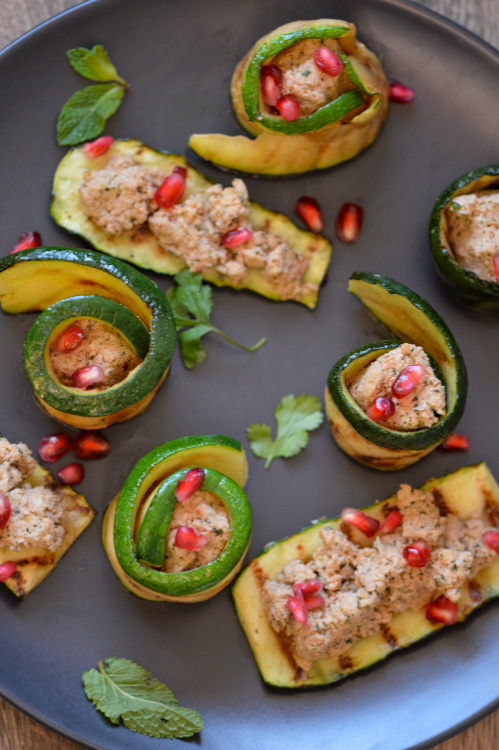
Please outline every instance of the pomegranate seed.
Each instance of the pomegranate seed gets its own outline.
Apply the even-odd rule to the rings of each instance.
[[[11,506],[9,498],[4,494],[0,492],[0,529],[5,527],[10,517],[11,513]]]
[[[83,431],[75,438],[74,445],[74,450],[77,457],[86,460],[96,459],[104,457],[108,455],[110,451],[110,445],[108,440],[102,435],[95,431]]]
[[[299,623],[308,625],[308,609],[305,602],[303,595],[300,591],[296,596],[288,597],[287,602],[287,606],[293,616]]]
[[[401,524],[403,520],[402,514],[397,510],[391,510],[383,523],[380,528],[380,533],[383,534],[391,533],[397,529]]]
[[[450,433],[444,441],[440,444],[439,449],[446,451],[466,451],[470,448],[470,443],[469,439],[466,435],[462,434],[454,433]]]
[[[42,461],[47,462],[54,462],[56,461],[70,451],[72,446],[72,439],[70,435],[64,432],[60,432],[42,438],[37,447],[37,451]]]
[[[177,529],[174,544],[177,548],[193,551],[198,551],[204,547],[207,541],[206,536],[202,534],[198,534],[193,528],[186,526],[179,526]]]
[[[373,537],[377,532],[380,526],[379,521],[371,517],[362,511],[352,508],[344,508],[341,513],[341,519],[358,529],[368,537]]]
[[[397,398],[403,398],[412,392],[424,375],[425,369],[423,365],[419,364],[413,364],[406,367],[399,373],[392,386],[392,395]]]
[[[251,241],[254,235],[248,227],[240,227],[230,231],[221,237],[221,244],[228,249],[233,249],[244,243]]]
[[[178,481],[174,494],[176,498],[179,502],[184,502],[190,498],[194,493],[202,487],[204,480],[204,470],[201,468],[193,468],[187,472],[184,478]]]
[[[309,595],[304,598],[305,604],[308,610],[315,609],[319,607],[324,606],[324,600],[323,596],[319,595]]]
[[[57,351],[62,354],[76,350],[81,344],[84,338],[83,330],[76,324],[72,324],[60,335],[56,342],[55,347]]]
[[[493,262],[495,281],[499,283],[499,253],[495,253],[492,258]]]
[[[21,251],[41,246],[42,243],[41,236],[37,231],[30,231],[21,235],[15,244],[10,251],[10,254],[14,254]]]
[[[339,239],[345,243],[351,243],[357,240],[361,229],[364,211],[361,206],[351,203],[344,203],[341,208],[337,218],[336,229]]]
[[[317,578],[308,581],[296,583],[292,586],[294,594],[297,595],[301,592],[304,597],[314,594],[320,591],[323,587],[322,582]]]
[[[343,67],[343,63],[340,56],[325,46],[320,46],[314,50],[314,63],[320,70],[330,76],[335,77],[340,73]]]
[[[101,383],[106,377],[102,368],[97,365],[89,365],[78,369],[73,372],[72,375],[75,387],[82,389]]]
[[[490,530],[485,532],[482,536],[482,540],[487,546],[493,550],[499,555],[499,531]]]
[[[403,549],[403,556],[407,563],[411,567],[424,567],[428,564],[431,554],[431,550],[425,541],[421,540],[417,540]]]
[[[400,103],[408,103],[412,102],[415,96],[414,90],[396,81],[392,81],[390,84],[390,101]]]
[[[366,409],[366,416],[373,421],[377,422],[386,420],[394,414],[395,408],[394,402],[389,397],[381,396],[375,399]]]
[[[57,476],[60,482],[69,485],[79,484],[84,478],[84,468],[82,464],[77,462],[66,465],[59,470]]]
[[[4,582],[13,575],[16,571],[16,566],[14,562],[10,561],[5,562],[0,564],[0,582]]]
[[[429,621],[450,625],[455,624],[458,619],[458,605],[450,600],[446,596],[442,595],[435,600],[429,603],[426,608],[426,617]]]
[[[114,140],[113,136],[103,136],[93,141],[85,143],[83,146],[83,151],[85,156],[89,158],[95,158],[100,156],[107,152],[113,144]]]
[[[281,87],[282,83],[282,73],[279,67],[275,65],[262,66],[260,73],[260,83],[262,99],[269,106],[275,107],[278,99],[281,97],[282,93]]]
[[[310,231],[314,233],[320,233],[324,227],[321,209],[317,201],[313,197],[304,196],[298,200],[295,206],[295,211],[298,215],[306,224]]]
[[[182,197],[185,187],[187,172],[187,168],[176,166],[173,171],[172,174],[166,177],[155,193],[154,198],[157,204],[162,208],[169,208],[179,202]]]
[[[275,105],[281,116],[286,121],[293,121],[299,118],[300,112],[300,104],[296,97],[292,95],[285,95],[278,99]]]

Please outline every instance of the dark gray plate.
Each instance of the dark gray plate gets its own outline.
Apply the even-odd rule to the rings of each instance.
[[[347,351],[384,335],[345,289],[352,270],[376,271],[409,285],[431,302],[452,328],[468,364],[471,384],[467,408],[460,429],[472,438],[468,455],[435,453],[412,468],[392,476],[360,467],[338,451],[325,426],[311,436],[309,448],[294,460],[276,460],[268,471],[251,455],[248,492],[254,511],[254,534],[250,554],[257,554],[266,542],[291,534],[317,517],[336,515],[344,505],[362,506],[393,493],[401,481],[416,484],[482,458],[498,473],[495,415],[499,406],[497,321],[466,312],[445,293],[430,268],[426,229],[431,206],[442,189],[461,172],[499,160],[498,54],[462,30],[425,11],[395,0],[310,0],[307,16],[345,18],[358,24],[361,38],[380,55],[389,76],[415,87],[417,99],[411,106],[395,105],[376,144],[353,161],[323,173],[278,180],[248,179],[251,198],[290,215],[299,195],[318,197],[335,247],[328,280],[315,313],[293,303],[277,304],[246,293],[215,290],[215,322],[247,344],[267,335],[266,347],[250,355],[217,340],[207,339],[208,359],[192,372],[185,372],[177,353],[169,379],[146,414],[107,431],[113,447],[109,458],[89,465],[82,490],[100,515],[49,578],[20,603],[3,587],[0,595],[2,643],[1,694],[42,722],[89,747],[113,750],[157,748],[158,741],[109,725],[85,698],[79,676],[103,658],[115,656],[132,658],[170,686],[182,703],[199,709],[207,722],[198,743],[207,748],[405,750],[435,743],[493,709],[499,698],[498,606],[491,603],[469,621],[388,660],[372,670],[325,689],[287,693],[264,687],[234,612],[229,591],[199,605],[160,605],[135,599],[123,589],[109,567],[99,540],[102,512],[135,462],[151,448],[170,439],[192,434],[225,433],[246,442],[245,429],[253,421],[273,421],[273,409],[285,393],[322,395],[330,366]],[[24,37],[0,56],[0,77],[2,90],[0,203],[3,255],[23,231],[38,229],[45,243],[78,246],[78,240],[55,227],[48,213],[52,174],[64,151],[55,144],[55,121],[61,105],[84,81],[71,71],[64,58],[69,48],[103,43],[131,88],[107,131],[118,137],[135,137],[156,148],[184,153],[190,132],[238,132],[230,108],[228,85],[234,65],[259,36],[282,23],[302,17],[306,6],[296,0],[234,2],[230,0],[95,0],[68,12]],[[35,448],[40,437],[57,426],[37,408],[21,367],[23,339],[34,318],[1,316],[2,373],[0,433]],[[347,247],[335,239],[334,220],[343,201],[360,202],[365,208],[365,223],[358,243]],[[203,165],[206,172],[228,184],[230,177]],[[167,289],[170,280],[156,276],[160,288]],[[186,747],[173,740],[168,747]]]

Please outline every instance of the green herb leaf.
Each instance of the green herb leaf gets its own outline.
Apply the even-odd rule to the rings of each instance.
[[[323,420],[323,415],[320,401],[317,397],[309,395],[302,395],[295,398],[292,394],[283,398],[274,412],[277,425],[276,438],[273,442],[271,435],[271,429],[268,425],[255,423],[248,428],[247,433],[251,449],[256,456],[266,459],[265,468],[269,466],[275,457],[288,458],[298,454],[308,444],[309,432],[319,427]]]
[[[66,103],[60,112],[57,124],[57,140],[60,145],[75,145],[95,138],[103,131],[106,121],[116,110],[120,104],[124,94],[124,88],[119,84],[111,83],[89,86],[75,93]]]
[[[263,338],[255,345],[250,347],[240,344],[212,325],[210,320],[213,304],[211,287],[203,282],[200,274],[192,274],[188,269],[184,269],[174,276],[177,286],[169,289],[167,293],[167,299],[172,309],[174,316],[176,328],[179,333],[180,348],[184,364],[187,368],[191,369],[206,358],[206,353],[201,344],[201,338],[207,333],[212,332],[217,334],[230,343],[247,351],[254,351],[264,344],[267,339]]]
[[[117,724],[121,721],[125,727],[135,732],[158,738],[186,738],[201,731],[204,721],[196,710],[181,707],[170,689],[158,680],[151,677],[150,673],[130,660],[119,658],[110,658],[99,662],[99,669],[90,669],[83,674],[82,679],[86,695],[94,704],[112,723]]]
[[[97,45],[90,49],[80,47],[69,50],[66,54],[73,69],[81,75],[91,80],[103,82],[118,82],[128,89],[128,85],[124,79],[119,76],[117,71],[110,59],[107,52],[102,45]]]

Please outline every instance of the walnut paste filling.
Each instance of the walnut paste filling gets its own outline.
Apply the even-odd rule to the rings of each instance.
[[[456,196],[449,205],[446,212],[449,230],[448,234],[449,242],[456,260],[459,264],[485,281],[496,282],[493,257],[499,253],[499,190],[487,189],[468,194]]]
[[[444,386],[434,372],[427,354],[421,347],[404,342],[402,345],[378,357],[358,374],[349,385],[350,393],[358,405],[365,411],[379,396],[390,397],[396,406],[393,415],[382,423],[384,427],[406,431],[411,431],[432,426],[446,411],[446,398]],[[424,368],[424,375],[409,394],[401,399],[392,395],[392,386],[400,372],[407,366],[420,363]]]
[[[402,524],[394,532],[377,536],[371,546],[362,548],[351,542],[343,532],[326,525],[320,532],[322,545],[308,561],[295,560],[286,565],[275,580],[266,580],[262,590],[263,600],[271,625],[290,648],[293,657],[299,667],[308,672],[315,661],[327,658],[341,658],[358,639],[378,633],[397,613],[426,606],[430,602],[442,594],[455,603],[459,601],[463,584],[492,562],[496,553],[482,542],[482,535],[491,527],[486,517],[473,517],[465,521],[452,514],[441,516],[432,494],[402,485],[397,495],[396,505],[402,515]],[[310,610],[306,623],[297,622],[287,603],[293,595],[293,585],[316,579],[320,582],[323,605]],[[408,566],[402,550],[416,540],[424,540],[431,550],[430,562],[422,568]]]
[[[274,288],[281,299],[298,299],[308,292],[316,290],[318,286],[302,281],[309,265],[307,258],[293,250],[286,240],[269,231],[256,231],[248,241],[230,249],[222,245],[222,238],[229,232],[249,226],[250,207],[246,185],[239,179],[235,179],[230,187],[225,188],[219,184],[187,197],[168,209],[159,208],[154,199],[154,193],[165,177],[159,170],[141,166],[129,157],[113,156],[102,170],[86,170],[80,192],[81,204],[89,219],[111,235],[118,235],[147,223],[162,249],[181,258],[192,272],[212,270],[235,286],[241,283],[250,269],[259,269]]]

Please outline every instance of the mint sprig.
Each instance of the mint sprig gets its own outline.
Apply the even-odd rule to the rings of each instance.
[[[236,341],[211,324],[210,317],[213,306],[211,287],[207,284],[203,284],[201,274],[192,274],[188,269],[184,269],[174,276],[177,286],[170,288],[167,293],[167,299],[173,311],[176,328],[179,333],[179,340],[182,358],[185,365],[189,370],[206,359],[206,352],[201,343],[201,338],[209,332],[213,332],[232,344],[247,351],[254,351],[264,344],[267,339],[263,338],[253,346],[246,346]]]
[[[60,145],[75,145],[95,138],[103,132],[108,118],[115,112],[121,103],[124,93],[128,86],[125,80],[119,76],[115,67],[109,58],[108,54],[102,45],[96,45],[92,49],[78,48],[67,51],[67,57],[72,67],[81,75],[99,83],[83,88],[72,95],[62,108],[57,121],[57,140]]]
[[[295,456],[307,446],[309,437],[308,432],[318,428],[323,420],[323,415],[320,401],[317,397],[310,395],[301,395],[296,398],[292,395],[286,395],[274,411],[275,418],[277,425],[277,432],[275,440],[272,439],[271,427],[266,424],[255,423],[249,426],[247,432],[251,450],[258,457],[266,459],[265,467],[266,469],[276,457],[288,458]]]
[[[86,694],[96,707],[101,712],[114,724],[122,722],[124,726],[132,731],[158,738],[184,738],[189,737],[201,731],[204,723],[199,713],[193,709],[181,707],[170,689],[144,669],[130,660],[121,658],[110,658],[99,662],[98,669],[90,669],[82,675],[83,686]]]

